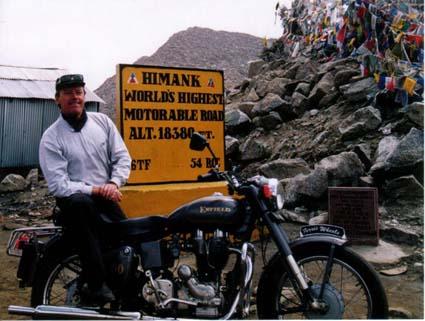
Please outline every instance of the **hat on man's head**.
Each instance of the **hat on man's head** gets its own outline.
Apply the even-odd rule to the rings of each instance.
[[[85,86],[84,78],[83,75],[79,74],[68,74],[60,77],[56,80],[56,91],[66,88],[78,86]]]

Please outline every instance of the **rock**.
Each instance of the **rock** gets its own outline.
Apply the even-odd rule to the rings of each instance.
[[[329,223],[329,216],[328,212],[321,212],[316,216],[315,216],[309,220],[308,224],[310,225],[327,224]]]
[[[32,186],[37,185],[38,181],[38,168],[34,168],[30,170],[26,177],[26,181],[28,185]]]
[[[319,72],[328,72],[334,69],[341,68],[347,68],[347,64],[349,66],[353,64],[354,63],[357,67],[358,65],[359,64],[350,57],[346,58],[333,60],[326,63],[321,64],[319,68]]]
[[[283,105],[284,101],[277,95],[272,93],[268,93],[263,99],[259,101],[253,109],[252,112],[255,115],[265,115],[277,109]]]
[[[257,79],[255,83],[255,91],[258,96],[258,97],[263,98],[267,93],[267,88],[269,81],[263,78],[259,78],[261,79]]]
[[[372,94],[377,92],[378,90],[377,86],[373,78],[369,77],[343,86],[340,86],[340,90],[343,94],[346,99],[350,102],[357,102],[368,99],[368,95],[372,95]]]
[[[259,100],[260,99],[257,94],[254,88],[251,88],[248,95],[245,98],[244,96],[244,101],[255,102]]]
[[[424,142],[423,131],[419,130],[413,127],[408,134],[402,139],[395,150],[388,156],[387,161],[390,167],[394,167],[402,169],[408,167],[413,167],[419,164],[423,163],[424,146]]]
[[[373,178],[374,177],[368,176],[363,176],[359,178],[359,187],[374,187],[375,185]]]
[[[423,201],[424,191],[423,187],[417,180],[413,175],[410,175],[397,178],[388,182],[384,188],[384,197],[392,200],[398,202]]]
[[[381,116],[379,110],[372,107],[373,106],[367,106],[369,107],[362,108],[358,110],[353,114],[348,117],[342,122],[338,128],[343,140],[348,140],[356,138],[362,136],[370,131],[375,129],[380,125],[382,121]]]
[[[328,137],[329,137],[330,133],[331,132],[324,130],[326,131],[324,131],[320,133],[315,137],[313,141],[313,145],[317,145],[321,143]]]
[[[387,211],[388,218],[395,218],[402,222],[413,224],[423,224],[424,202],[424,188],[416,179],[413,175],[400,177],[388,182],[384,187],[384,194],[383,192],[384,199],[383,204]]]
[[[378,246],[362,245],[353,245],[352,248],[355,252],[365,258],[368,262],[376,264],[395,264],[400,262],[402,258],[409,256],[410,252],[406,253],[400,246],[393,244],[380,240]]]
[[[242,102],[237,105],[237,108],[244,113],[249,117],[251,117],[253,116],[252,111],[255,106],[255,103],[251,101],[249,102]]]
[[[285,200],[285,207],[289,207],[298,205],[307,204],[311,201],[318,200],[326,194],[328,186],[328,176],[326,170],[321,168],[317,168],[309,174],[299,174],[292,178],[284,179],[280,181],[284,190]]]
[[[319,162],[315,164],[315,168],[319,169],[324,169],[327,173],[330,181],[337,185],[341,182],[355,181],[364,174],[364,167],[362,163],[358,157],[354,152],[344,152],[337,155],[330,156],[323,159]]]
[[[421,180],[423,179],[423,165],[424,143],[423,132],[413,127],[408,134],[393,148],[379,159],[380,162],[375,162],[370,171],[372,176],[377,177],[384,177],[388,178],[412,174],[416,177]]]
[[[266,89],[267,93],[273,93],[279,96],[284,96],[286,91],[286,85],[291,82],[291,80],[286,78],[273,78],[268,84]]]
[[[271,154],[271,150],[269,146],[266,145],[255,137],[251,135],[244,143],[241,148],[241,160],[244,161],[251,161],[263,159],[267,157]]]
[[[285,219],[292,222],[296,222],[306,224],[308,224],[309,218],[309,213],[302,213],[286,209],[282,209],[280,212],[281,216]]]
[[[380,173],[385,170],[385,163],[389,155],[395,150],[399,143],[399,140],[394,136],[386,136],[379,142],[378,147],[375,154],[375,162],[372,167],[370,171],[370,172],[372,176],[376,176]]]
[[[286,178],[290,178],[295,176],[299,174],[306,174],[310,173],[310,169],[307,163],[302,159],[299,158],[295,159],[279,159],[272,161],[260,166],[259,170],[260,174],[270,178],[276,178],[280,180]]]
[[[248,61],[248,77],[251,78],[252,78],[260,73],[263,67],[266,63],[264,60],[254,60],[252,61]]]
[[[239,147],[240,145],[238,139],[228,135],[226,135],[225,138],[225,154],[226,156],[230,156],[235,155],[239,153]]]
[[[335,75],[334,83],[337,88],[341,86],[351,82],[352,77],[358,75],[359,73],[359,71],[351,69],[345,69],[337,72]]]
[[[312,81],[317,72],[317,68],[313,62],[312,61],[308,61],[307,63],[300,64],[297,70],[295,77],[296,80],[301,80],[309,82]],[[287,77],[290,78],[292,77]]]
[[[0,186],[0,192],[24,191],[28,184],[24,177],[20,175],[14,174],[9,174],[1,181]]]
[[[307,109],[309,104],[309,101],[307,97],[298,92],[294,92],[294,94],[292,96],[292,104],[291,109],[292,113],[298,116],[302,116]]]
[[[393,319],[412,319],[414,318],[412,313],[406,309],[402,307],[389,307],[389,317]]]
[[[253,121],[256,127],[261,127],[267,130],[271,130],[276,128],[278,125],[282,123],[282,120],[279,114],[279,113],[272,111],[267,115],[260,117],[255,117]]]
[[[298,67],[299,69],[300,65],[298,62],[291,67],[285,70],[285,74],[284,72],[283,77],[291,79],[295,79],[297,75]]]
[[[424,127],[424,103],[422,102],[415,102],[409,105],[408,105],[406,109],[407,109],[406,116],[413,122],[421,128],[423,129]]]
[[[340,93],[336,91],[334,92],[333,92],[324,96],[324,97],[320,99],[318,106],[318,108],[323,109],[321,108],[326,108],[329,106],[333,105],[337,101],[340,96]]]
[[[317,105],[324,96],[330,93],[334,85],[334,78],[332,74],[327,72],[313,88],[308,97],[310,105]]]
[[[365,170],[368,171],[370,168],[372,164],[371,153],[370,145],[366,143],[362,143],[364,144],[359,144],[355,146],[354,147],[353,152],[355,152],[364,165],[365,166]]]
[[[230,134],[236,133],[245,132],[249,131],[251,122],[250,118],[244,113],[238,109],[233,109],[235,110],[227,111],[225,114],[225,124],[226,132]]]
[[[309,116],[312,117],[317,116],[319,114],[319,110],[315,109],[313,109],[309,111]]]
[[[381,270],[379,272],[384,275],[389,276],[395,276],[400,275],[406,273],[408,269],[406,265],[403,265],[401,266],[389,269]]]
[[[423,236],[422,228],[417,227],[416,229],[408,225],[404,226],[397,223],[385,223],[380,230],[380,234],[382,239],[399,244],[405,244],[409,245],[416,246],[420,240]],[[384,213],[387,213],[386,208]]]
[[[295,92],[297,92],[305,96],[308,96],[310,92],[310,84],[305,82],[300,82],[295,89]]]

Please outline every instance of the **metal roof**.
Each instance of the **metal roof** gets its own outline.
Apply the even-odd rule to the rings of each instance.
[[[58,77],[68,73],[66,69],[46,68],[22,67],[0,65],[0,97],[17,98],[33,98],[54,100],[55,91],[55,82]],[[105,103],[102,99],[86,87],[86,102],[96,102]]]

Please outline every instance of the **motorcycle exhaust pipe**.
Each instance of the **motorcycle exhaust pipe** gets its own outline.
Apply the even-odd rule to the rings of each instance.
[[[112,314],[104,314],[94,310],[73,307],[59,306],[40,305],[35,308],[20,306],[12,305],[8,307],[8,314],[30,316],[35,319],[87,319],[110,320],[136,320],[141,319],[141,314],[137,312],[115,312]]]

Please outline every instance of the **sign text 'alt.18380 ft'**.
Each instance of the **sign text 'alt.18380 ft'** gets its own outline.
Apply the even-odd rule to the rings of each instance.
[[[118,123],[123,138],[128,148],[132,158],[132,170],[129,180],[129,184],[144,184],[194,181],[199,174],[203,174],[216,165],[208,151],[198,152],[189,150],[189,141],[192,133],[196,131],[205,135],[208,140],[218,159],[218,164],[223,170],[224,164],[224,98],[223,75],[222,71],[160,67],[135,65],[117,65],[118,78],[117,85],[117,107]]]

